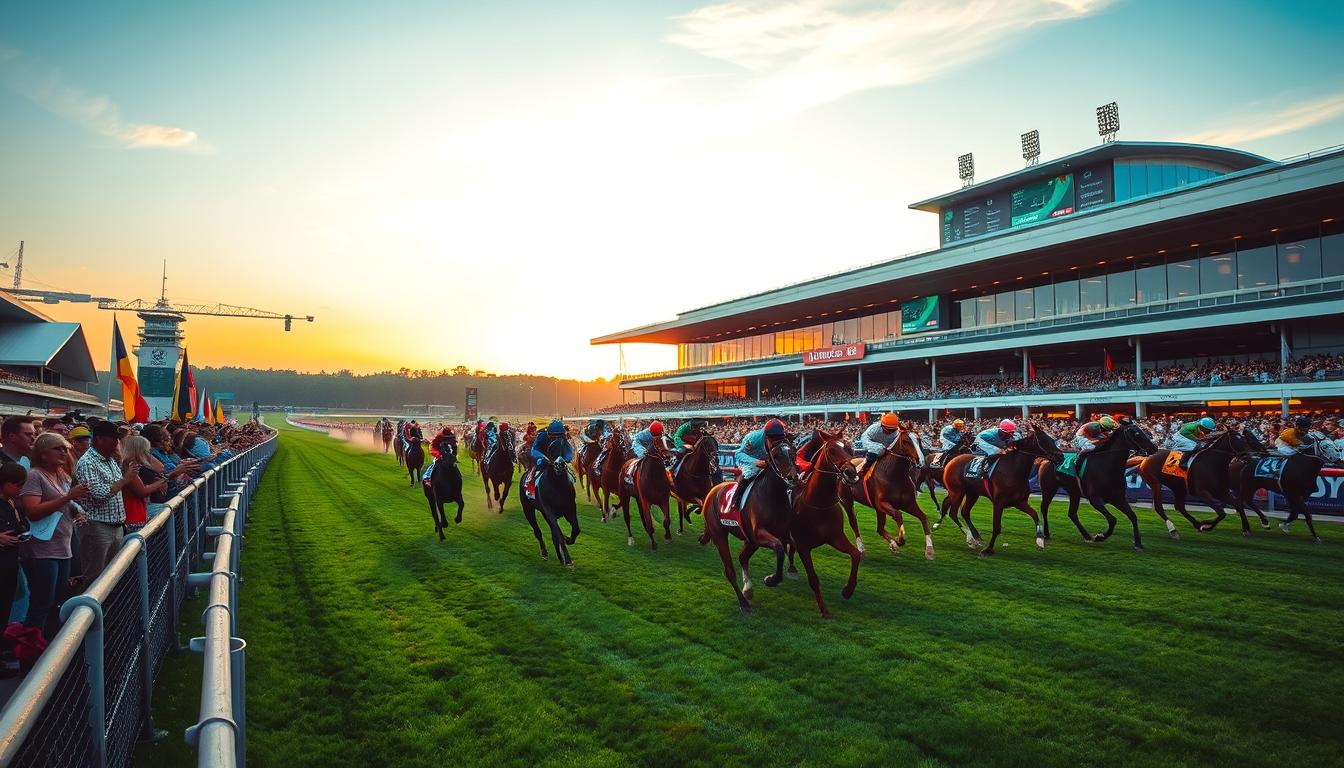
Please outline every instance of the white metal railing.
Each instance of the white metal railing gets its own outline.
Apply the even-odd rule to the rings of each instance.
[[[62,627],[0,713],[0,766],[103,766],[129,764],[137,741],[156,737],[151,716],[153,680],[165,656],[180,653],[177,630],[181,605],[193,589],[206,586],[211,600],[204,613],[205,637],[192,641],[191,647],[206,651],[201,718],[187,733],[187,740],[201,745],[200,766],[242,766],[245,744],[242,675],[242,644],[234,631],[238,553],[250,499],[278,443],[274,435],[205,472],[175,497],[142,530],[128,535],[113,562],[82,594],[68,599],[61,608]],[[192,573],[194,566],[208,562],[213,567],[206,573]],[[215,552],[206,551],[206,539],[216,538]]]

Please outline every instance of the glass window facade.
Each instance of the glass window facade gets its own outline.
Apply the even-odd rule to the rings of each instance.
[[[1114,165],[1114,195],[1117,202],[1176,189],[1206,181],[1224,175],[1221,171],[1175,163],[1166,163],[1159,160],[1136,160],[1132,161],[1117,161]]]
[[[1279,238],[1277,250],[1278,283],[1289,283],[1318,279],[1323,276],[1321,239],[1314,237],[1314,232],[1309,231],[1303,232],[1299,231],[1286,234]]]
[[[1238,289],[1259,288],[1277,285],[1277,254],[1275,245],[1271,242],[1265,245],[1246,247],[1239,247],[1236,253],[1236,265],[1238,277],[1237,285]]]
[[[1230,245],[1201,249],[1198,293],[1212,293],[1235,290],[1237,286],[1236,259],[1235,253]]]

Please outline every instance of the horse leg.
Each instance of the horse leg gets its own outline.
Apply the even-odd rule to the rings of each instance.
[[[624,484],[622,484],[619,494],[619,499],[618,508],[623,512],[624,520],[627,530],[627,546],[633,546],[634,541],[631,526],[630,514],[628,506],[629,499],[627,493],[624,488]]]
[[[641,497],[636,497],[636,501],[639,514],[642,524],[649,538],[652,551],[657,551],[657,545],[655,535],[655,529],[652,517],[652,504],[647,502]]]
[[[545,544],[543,536],[537,523],[535,509],[529,504],[524,504],[523,511],[525,516],[534,533],[534,535],[539,545],[541,557],[544,561],[549,559],[549,554]]]
[[[427,499],[429,506],[432,518],[434,522],[436,532],[441,542],[446,540],[443,532],[443,528],[440,522],[440,516],[438,512],[436,512],[436,506],[434,498]]]
[[[1035,526],[1036,532],[1035,542],[1038,550],[1045,550],[1045,541],[1042,527],[1036,510],[1030,505],[1028,500],[1024,499],[1023,501],[1016,505],[1016,508],[1024,512],[1031,519]]]
[[[855,545],[862,555],[865,550],[862,542],[854,509],[854,501],[851,495],[841,494],[841,502],[844,507],[850,526],[855,538]],[[882,527],[879,514],[879,534],[881,534]],[[791,572],[796,573],[796,569],[791,568]]]
[[[1239,494],[1238,498],[1256,514],[1259,519],[1262,529],[1268,529],[1271,527],[1270,522],[1264,512],[1256,503],[1254,499],[1254,491],[1249,494]]]
[[[797,579],[799,574],[794,562],[795,558],[796,547],[791,536],[789,540],[786,544],[787,558],[787,574],[788,578]]]
[[[498,499],[498,513],[502,514],[504,504],[511,489],[513,480],[512,470],[509,477],[504,481],[502,492]]]
[[[823,619],[833,618],[822,596],[818,577],[812,559],[810,550],[804,547],[799,547],[797,551],[806,571],[808,583],[814,593],[816,602]]]
[[[768,531],[758,531],[756,536],[760,545],[771,549],[775,555],[776,559],[775,571],[763,580],[767,587],[776,587],[783,581],[784,563],[788,552],[785,544]]]
[[[489,479],[482,470],[481,476],[485,493],[485,498],[487,505],[487,509],[492,509],[492,497],[489,483]]]
[[[995,549],[996,542],[1001,532],[1001,524],[1003,507],[997,502],[992,502],[992,528],[991,537],[987,545],[978,555],[983,558],[996,554]]]
[[[741,611],[745,613],[750,613],[752,609],[749,600],[738,583],[737,577],[733,566],[731,553],[728,545],[726,532],[720,529],[713,537],[714,541],[722,562],[724,575],[732,587],[737,597]]]
[[[566,539],[566,543],[570,545],[574,544],[580,532],[580,526],[576,509],[574,512],[566,515],[566,517],[571,526],[571,533]]]
[[[889,549],[892,554],[898,554],[902,542],[897,538],[892,537],[887,532],[885,527],[886,523],[886,519],[889,515],[895,520],[895,512],[886,501],[875,501],[874,507],[877,525],[877,533],[886,543]]]
[[[1040,483],[1041,502],[1040,511],[1045,538],[1049,539],[1051,535],[1048,520],[1049,506],[1061,485],[1054,479],[1048,486],[1043,476]],[[1053,471],[1046,471],[1043,464],[1041,475],[1053,475]],[[1073,517],[1076,526],[1078,521]],[[1085,531],[1083,538],[1087,538]]]
[[[751,557],[759,546],[750,542],[746,542],[738,557],[739,564],[742,569],[742,584],[740,592],[749,601],[754,599],[754,587],[749,570],[749,565]]]
[[[925,538],[925,555],[927,560],[931,560],[935,559],[934,545],[931,533],[932,531],[927,515],[922,511],[917,502],[917,493],[909,498],[904,506],[904,510],[915,517],[921,524]]]
[[[1179,540],[1180,536],[1175,526],[1167,516],[1164,509],[1162,495],[1163,484],[1161,480],[1160,469],[1152,471],[1145,472],[1146,463],[1140,465],[1140,475],[1144,481],[1150,488],[1152,496],[1153,509],[1163,522],[1171,538]],[[1174,497],[1176,493],[1176,485],[1172,483],[1171,487]]]
[[[1069,499],[1068,517],[1074,523],[1080,534],[1085,542],[1102,541],[1108,534],[1098,534],[1095,537],[1089,533],[1081,521],[1078,514],[1081,500],[1081,494],[1074,494],[1071,490],[1065,489]],[[1045,506],[1043,502],[1042,507],[1042,513],[1043,519],[1045,514]],[[1049,538],[1048,525],[1045,528],[1047,538]]]
[[[1110,504],[1118,509],[1131,523],[1133,530],[1135,551],[1140,553],[1145,551],[1141,540],[1141,536],[1136,514],[1125,497],[1124,491],[1120,490],[1110,501]]]
[[[660,506],[663,518],[664,536],[665,541],[672,542],[670,506],[670,497],[663,497]]]
[[[558,556],[566,567],[573,567],[573,562],[568,553],[567,547],[555,516],[543,505],[542,512],[544,518],[550,529],[552,541]]]
[[[464,503],[460,491],[455,501],[457,507],[457,511],[455,519],[455,524],[460,524],[462,521],[462,516],[464,507]],[[446,517],[445,522],[446,524]]]
[[[975,502],[979,498],[968,494],[958,500],[960,507],[960,515],[964,519],[966,527],[965,531],[968,546],[975,547],[984,545],[984,540],[972,521],[971,512]],[[954,511],[954,521],[956,518],[956,512]]]
[[[932,502],[936,509],[940,506],[936,495],[936,488],[932,474],[926,474],[924,480],[924,484],[927,488]],[[937,523],[932,527],[937,528]]]
[[[839,529],[828,543],[837,550],[849,556],[851,561],[851,569],[848,581],[841,591],[842,597],[847,600],[851,598],[856,588],[859,565],[862,558],[856,547],[850,542],[844,534],[843,529]]]

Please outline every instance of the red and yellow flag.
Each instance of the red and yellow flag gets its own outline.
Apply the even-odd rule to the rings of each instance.
[[[125,420],[134,423],[148,422],[150,417],[149,405],[142,395],[137,381],[115,316],[114,317],[114,339],[115,373],[122,385],[122,400]]]

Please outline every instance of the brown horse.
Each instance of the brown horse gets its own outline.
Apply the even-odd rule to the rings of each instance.
[[[623,513],[628,535],[627,544],[633,547],[634,541],[630,523],[629,501],[633,497],[636,502],[639,515],[650,541],[652,550],[657,550],[652,517],[652,508],[657,505],[662,511],[665,541],[672,541],[670,512],[671,482],[667,466],[670,455],[661,438],[656,440],[642,458],[630,458],[620,468],[619,505]]]
[[[593,468],[598,478],[597,495],[601,497],[602,513],[602,522],[607,522],[611,515],[610,506],[611,496],[615,495],[619,500],[621,489],[622,467],[629,451],[626,446],[624,430],[618,429],[612,431],[608,437],[602,464]]]
[[[596,442],[584,443],[576,455],[576,468],[579,481],[584,488],[587,501],[593,501],[598,490],[599,479],[595,470],[595,461],[602,448]]]
[[[914,482],[916,488],[926,487],[935,507],[940,510],[940,518],[931,526],[935,530],[939,529],[947,514],[936,497],[936,485],[942,481],[943,472],[947,463],[956,456],[970,453],[975,436],[971,431],[963,434],[959,442],[950,449],[929,454],[925,464],[920,467]]]
[[[1280,492],[1289,506],[1289,517],[1278,525],[1283,532],[1289,532],[1291,523],[1300,516],[1304,518],[1314,543],[1319,544],[1323,541],[1315,530],[1312,515],[1305,501],[1317,488],[1319,474],[1327,459],[1319,454],[1319,444],[1313,448],[1289,456],[1276,453],[1262,456],[1244,455],[1232,460],[1229,470],[1237,491],[1235,498],[1236,509],[1241,519],[1243,535],[1249,537],[1250,529],[1242,500],[1252,499],[1257,489]],[[1201,530],[1212,530],[1225,516],[1220,509],[1217,517],[1201,525]]]
[[[381,427],[381,437],[384,447],[384,453],[387,454],[393,441],[394,428],[389,422],[384,422]]]
[[[673,477],[673,494],[678,503],[678,533],[684,532],[684,524],[690,521],[692,512],[702,509],[705,497],[721,473],[718,462],[718,441],[711,435],[706,434],[698,439],[674,470]]]
[[[1235,432],[1225,431],[1214,434],[1205,442],[1205,446],[1188,460],[1185,478],[1166,473],[1163,468],[1171,452],[1167,450],[1159,450],[1140,460],[1131,460],[1131,466],[1137,466],[1140,475],[1151,489],[1154,510],[1164,522],[1172,539],[1180,539],[1175,526],[1165,513],[1161,492],[1163,484],[1172,490],[1174,507],[1198,531],[1208,530],[1186,510],[1186,499],[1191,495],[1201,497],[1215,510],[1220,519],[1225,516],[1226,507],[1235,506],[1236,502],[1230,490],[1232,480],[1229,469],[1232,459],[1244,451],[1244,443]]]
[[[492,507],[492,498],[497,505],[497,512],[502,514],[504,504],[513,483],[514,469],[514,438],[512,430],[500,430],[497,436],[496,449],[490,457],[488,464],[482,462],[481,473],[486,495],[487,509]]]
[[[847,537],[844,529],[845,519],[840,506],[842,489],[859,482],[858,474],[842,441],[842,432],[831,433],[821,432],[823,443],[814,456],[813,467],[794,499],[788,547],[790,558],[795,550],[803,564],[822,618],[831,619],[831,614],[822,596],[818,579],[812,559],[812,550],[826,543],[850,557],[850,576],[840,594],[848,601],[856,589],[858,568],[863,555]],[[907,465],[902,467],[908,486],[911,482]]]
[[[758,477],[751,481],[750,491],[740,514],[740,526],[723,518],[728,490],[736,488],[735,493],[741,493],[741,485],[736,482],[719,483],[706,494],[703,510],[704,530],[698,540],[701,545],[714,541],[720,556],[725,576],[734,589],[742,612],[750,612],[753,586],[749,570],[750,557],[761,547],[769,547],[776,555],[776,571],[764,579],[767,587],[775,587],[782,581],[787,539],[791,536],[792,510],[788,496],[790,488],[796,487],[799,481],[791,447],[786,437],[767,441],[765,466]],[[742,583],[739,588],[728,543],[730,533],[745,543],[737,558],[742,568]]]
[[[423,439],[420,430],[415,428],[410,438],[406,443],[404,461],[410,478],[409,486],[414,487],[421,479],[420,475],[424,465]]]
[[[995,457],[963,455],[954,457],[944,469],[944,485],[947,491],[943,506],[950,508],[954,523],[958,523],[958,508],[967,525],[966,540],[969,547],[983,546],[984,542],[974,525],[970,514],[972,506],[983,495],[989,498],[993,507],[993,531],[988,545],[979,553],[983,557],[995,554],[994,546],[1001,532],[1002,511],[1010,506],[1019,509],[1031,518],[1036,528],[1036,546],[1043,551],[1045,544],[1044,535],[1037,512],[1029,504],[1029,476],[1037,459],[1049,459],[1057,464],[1063,461],[1063,455],[1052,438],[1034,423],[1027,435],[1011,444],[1006,452]],[[979,476],[967,477],[967,469],[976,458],[986,459]]]
[[[850,519],[854,519],[854,502],[876,509],[877,531],[894,555],[905,542],[905,532],[901,512],[909,513],[921,522],[925,536],[925,557],[930,560],[934,559],[934,548],[928,516],[917,505],[917,488],[912,478],[924,465],[924,455],[915,432],[907,429],[901,432],[891,446],[875,459],[869,472],[855,485],[845,485],[840,488],[840,501]],[[897,536],[892,538],[886,531],[885,526],[888,515],[898,523]]]

